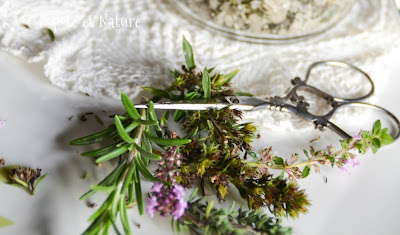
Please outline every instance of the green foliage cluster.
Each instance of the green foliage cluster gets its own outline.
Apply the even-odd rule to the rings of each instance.
[[[265,150],[259,155],[252,151],[251,143],[255,136],[256,127],[249,123],[241,123],[241,112],[230,108],[196,111],[175,110],[173,120],[181,125],[184,132],[182,139],[168,129],[169,111],[159,118],[155,114],[153,102],[160,100],[194,102],[198,100],[215,101],[227,96],[238,95],[230,87],[229,82],[236,76],[237,70],[226,75],[214,72],[214,68],[201,70],[195,65],[192,47],[187,40],[183,37],[183,48],[186,64],[181,70],[169,71],[174,79],[172,85],[165,89],[147,87],[143,89],[154,96],[146,108],[138,111],[126,95],[122,94],[121,99],[126,111],[125,115],[115,115],[115,124],[103,131],[72,141],[70,145],[87,145],[105,141],[113,143],[102,148],[83,153],[83,157],[95,157],[98,164],[118,157],[119,162],[115,169],[102,181],[80,198],[84,199],[96,192],[105,192],[109,196],[89,220],[93,223],[83,234],[106,234],[112,226],[119,234],[115,221],[119,215],[125,234],[131,234],[126,209],[136,203],[140,213],[143,214],[143,202],[141,188],[141,176],[150,181],[157,181],[169,186],[171,183],[155,178],[147,167],[151,160],[157,161],[162,159],[155,147],[163,151],[169,146],[178,146],[183,161],[173,167],[174,181],[187,188],[194,187],[200,178],[200,188],[204,194],[204,189],[208,184],[221,202],[229,192],[229,187],[235,187],[247,202],[250,211],[232,209],[228,210],[214,208],[214,201],[206,202],[191,195],[184,217],[173,221],[173,227],[179,231],[183,228],[187,228],[197,233],[214,234],[289,234],[291,229],[281,227],[276,221],[261,210],[267,208],[275,218],[286,216],[294,218],[305,212],[310,204],[304,191],[299,189],[295,180],[307,177],[310,173],[313,166],[318,173],[318,164],[330,163],[340,168],[356,156],[350,150],[356,149],[363,154],[370,147],[374,153],[381,147],[393,141],[387,129],[381,129],[380,121],[376,122],[371,132],[362,132],[361,137],[341,141],[342,150],[334,152],[332,146],[325,150],[315,151],[311,146],[310,151],[303,151],[308,160],[298,163],[298,154],[294,154],[289,160],[271,154],[271,148]],[[282,170],[282,174],[277,177],[269,173],[269,169]],[[169,168],[165,163],[162,169],[164,175]],[[247,159],[249,155],[252,160]]]
[[[281,157],[270,155],[271,149],[264,150],[261,156],[254,159],[257,161],[249,163],[255,170],[260,169],[264,169],[266,172],[269,169],[283,169],[281,177],[282,178],[286,172],[290,180],[294,180],[308,177],[311,172],[312,166],[317,174],[320,170],[319,165],[330,165],[333,167],[337,167],[341,169],[350,161],[357,161],[355,151],[361,154],[366,154],[368,149],[372,149],[374,155],[380,148],[393,142],[393,138],[388,132],[387,128],[382,129],[380,120],[376,120],[371,131],[363,131],[357,136],[350,139],[342,140],[340,141],[341,149],[336,152],[334,146],[327,146],[327,149],[316,150],[311,146],[309,151],[304,150],[304,154],[308,160],[304,161],[299,161],[298,154],[293,154],[290,160],[285,160]]]
[[[250,144],[255,136],[256,127],[249,123],[240,123],[242,112],[227,107],[219,110],[195,111],[175,111],[174,121],[180,123],[187,134],[186,138],[190,138],[194,141],[183,147],[181,152],[184,156],[184,161],[181,167],[182,174],[179,180],[180,184],[190,187],[193,183],[193,179],[200,178],[208,183],[216,192],[219,199],[223,200],[228,193],[228,185],[234,185],[239,191],[241,196],[248,201],[250,208],[255,209],[267,207],[276,215],[287,215],[295,217],[301,212],[306,213],[309,203],[303,191],[299,189],[293,182],[289,182],[285,179],[277,178],[253,170],[242,157],[248,154],[254,155]],[[235,94],[228,84],[237,73],[237,70],[226,75],[218,73],[212,74],[213,69],[199,70],[195,65],[192,48],[184,37],[183,47],[186,63],[182,68],[183,72],[170,71],[175,80],[172,86],[164,90],[146,89],[158,99],[161,93],[166,94],[161,98],[172,100],[178,99],[189,101],[193,99],[216,99]]]
[[[282,227],[277,220],[266,215],[262,211],[244,210],[241,206],[239,209],[235,209],[235,202],[232,203],[229,209],[219,208],[214,206],[214,201],[207,202],[202,198],[195,198],[197,188],[192,194],[189,200],[189,206],[182,220],[172,221],[172,224],[178,232],[183,228],[187,228],[198,233],[207,234],[238,234],[265,234],[274,235],[291,234],[292,232],[290,228]]]
[[[157,180],[147,168],[150,160],[161,160],[161,156],[157,154],[153,153],[153,144],[157,145],[161,148],[165,148],[169,146],[177,146],[187,144],[192,141],[188,139],[164,139],[161,133],[161,128],[154,112],[153,102],[149,102],[148,109],[142,109],[140,114],[128,97],[123,92],[121,99],[126,111],[125,115],[115,115],[115,124],[103,131],[71,141],[70,145],[88,145],[108,140],[114,143],[102,148],[80,154],[85,157],[96,157],[96,163],[101,163],[119,157],[119,163],[113,171],[103,180],[98,184],[91,187],[92,188],[79,199],[83,200],[97,192],[103,192],[109,195],[102,205],[90,218],[91,224],[83,234],[107,234],[111,227],[116,229],[115,222],[119,215],[125,234],[131,234],[130,228],[127,215],[127,208],[135,202],[141,215],[144,213],[144,205],[142,197],[141,182],[140,174],[149,181]]]

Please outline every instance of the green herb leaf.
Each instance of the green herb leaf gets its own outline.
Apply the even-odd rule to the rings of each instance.
[[[104,192],[109,193],[115,190],[117,188],[114,186],[107,186],[95,185],[91,185],[91,189],[96,192]]]
[[[177,78],[181,75],[175,71],[174,71],[170,69],[168,69],[170,74],[171,74],[171,76],[175,77],[173,78]]]
[[[205,68],[203,72],[202,81],[202,86],[204,93],[203,97],[208,100],[211,98],[211,82],[210,77],[206,68]]]
[[[126,206],[126,202],[125,197],[121,197],[120,202],[120,214],[121,222],[122,224],[126,235],[130,235],[131,233],[129,224],[128,219]]]
[[[168,121],[166,121],[168,120],[164,118],[166,117],[161,117],[160,120],[160,125],[163,127],[167,126]]]
[[[124,169],[125,163],[121,163],[108,175],[97,185],[102,186],[109,186],[113,184],[120,175],[123,169]],[[83,200],[89,197],[94,194],[94,190],[90,190],[87,192],[79,198],[79,200]]]
[[[143,162],[139,155],[135,158],[135,160],[137,167],[137,168],[144,177],[151,181],[155,181],[157,180],[149,171]]]
[[[182,48],[183,46],[183,51],[185,58],[186,64],[189,70],[191,70],[195,68],[195,64],[194,62],[192,46],[190,44],[183,35],[183,41]]]
[[[140,124],[150,126],[157,125],[158,123],[158,121],[150,120],[140,120],[140,122],[139,120]]]
[[[306,178],[310,173],[310,168],[311,170],[310,166],[306,166],[303,170],[302,174],[302,178]]]
[[[0,182],[6,183],[9,184],[13,183],[13,182],[10,177],[11,174],[12,176],[13,170],[19,165],[8,165],[10,166],[1,167],[0,170]]]
[[[51,41],[54,41],[55,40],[55,36],[52,30],[48,28],[46,28],[46,31]]]
[[[112,197],[111,196],[110,194],[106,201],[103,204],[89,219],[89,221],[93,221],[99,217],[109,205],[110,204],[110,200],[107,200]]]
[[[380,142],[381,140],[382,145],[387,145],[393,143],[393,138],[390,134],[384,133],[382,133],[380,137]]]
[[[213,201],[209,201],[211,202],[207,205],[206,209],[205,214],[206,219],[208,219],[210,215],[210,213],[213,207],[215,201],[211,200]]]
[[[134,105],[127,95],[124,93],[121,94],[121,99],[124,106],[129,116],[133,118],[134,120],[139,119],[140,119],[140,115],[136,109]]]
[[[244,96],[253,97],[254,95],[250,93],[244,92],[235,92],[235,95],[238,96]]]
[[[125,132],[129,133],[130,132],[136,128],[141,122],[143,120],[140,120],[133,122],[130,124],[125,128]]]
[[[19,184],[27,188],[29,187],[27,183],[24,181],[20,179],[15,176],[11,178]]]
[[[118,235],[122,235],[122,234],[118,229],[114,221],[115,220],[111,220],[112,225],[116,234]],[[102,234],[100,233],[95,233],[98,234]]]
[[[220,76],[220,77],[216,82],[214,85],[219,88],[220,87],[227,84],[228,83],[234,78],[239,71],[240,70],[235,70],[228,74],[223,76]]]
[[[377,138],[373,138],[372,141],[372,145],[373,143],[374,147],[379,148],[382,146],[380,140]]]
[[[310,159],[308,152],[305,150],[303,150],[303,151],[305,155],[308,159],[309,161]]]
[[[381,122],[382,121],[378,120],[374,123],[373,127],[372,132],[374,136],[378,136],[380,134],[381,130]]]
[[[189,201],[195,200],[193,199],[196,197],[198,190],[197,186],[191,194],[189,198]]]
[[[162,159],[160,155],[154,154],[147,151],[135,144],[135,147],[142,156],[153,160],[160,160]]]
[[[34,189],[36,189],[36,188],[39,184],[40,182],[44,180],[44,179],[47,175],[47,173],[39,177],[36,181],[34,185]]]
[[[178,146],[187,144],[191,142],[191,140],[189,139],[169,139],[159,138],[151,135],[146,132],[146,135],[148,139],[159,145],[166,146]]]
[[[183,120],[183,118],[185,114],[183,110],[175,110],[174,115],[174,122],[179,122],[182,118]]]
[[[4,217],[0,216],[0,228],[1,228],[13,225],[15,223],[10,220]]]
[[[189,100],[197,99],[201,98],[201,94],[196,91],[195,91],[188,93],[184,98],[184,100],[191,101]]]
[[[143,198],[142,200],[141,184],[139,179],[136,183],[135,181],[135,191],[137,204],[140,216],[141,215],[145,214],[144,213]],[[138,172],[135,173],[138,174]]]
[[[209,120],[207,120],[208,130],[209,128],[209,130],[211,134],[214,130],[214,126],[213,123]]]
[[[144,88],[144,90],[152,95],[157,97],[169,99],[170,97],[170,96],[168,92],[163,90],[150,87],[142,87],[143,90]]]
[[[281,180],[285,179],[284,178],[285,172],[287,171],[283,170],[282,169],[280,176],[278,178]]]
[[[258,159],[256,153],[255,153],[251,151],[247,151],[247,154],[251,156],[254,160],[258,161]]]
[[[112,138],[117,132],[116,127],[113,125],[108,128],[102,131],[86,136],[79,138],[74,140],[69,143],[71,145],[89,145],[91,144],[100,142],[104,140]]]
[[[156,131],[158,136],[161,137],[162,135],[161,131],[162,131],[161,127],[158,125],[158,121],[157,117],[155,113],[154,104],[151,100],[149,103],[148,113],[150,118],[150,119],[157,122],[154,128],[155,128]]]
[[[90,151],[82,153],[81,156],[86,157],[96,157],[104,155],[112,151],[113,151],[119,147],[116,146],[123,142],[118,142],[102,148],[97,150]]]
[[[118,116],[119,115],[115,115],[115,124],[119,135],[125,142],[129,143],[133,143],[135,140],[129,136],[129,135],[125,130],[125,128],[122,123]]]
[[[284,160],[280,157],[275,157],[274,156],[273,161],[275,165],[284,167],[285,165]]]
[[[138,181],[135,180],[129,184],[128,194],[129,204],[132,204],[134,200],[133,194],[134,190],[134,183]],[[135,171],[134,176],[136,173]],[[136,167],[135,170],[136,172]]]
[[[96,163],[100,163],[111,159],[117,157],[126,152],[127,152],[130,145],[129,144],[125,144],[123,145],[117,149],[102,156],[97,159],[96,158]]]

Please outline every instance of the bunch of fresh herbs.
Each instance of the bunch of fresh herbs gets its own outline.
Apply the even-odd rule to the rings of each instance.
[[[256,127],[250,123],[240,123],[242,112],[228,108],[201,111],[175,111],[172,119],[182,127],[183,133],[180,137],[176,131],[170,131],[168,125],[169,111],[158,117],[155,112],[153,103],[160,100],[187,101],[199,99],[216,99],[237,94],[230,88],[229,83],[238,71],[225,75],[213,72],[214,68],[201,70],[195,65],[192,48],[188,41],[183,37],[183,50],[186,62],[181,71],[169,71],[175,80],[168,89],[143,88],[154,96],[148,103],[147,109],[137,110],[131,101],[125,94],[120,95],[126,111],[125,115],[115,115],[115,124],[100,132],[71,141],[71,145],[88,145],[105,141],[112,143],[99,149],[83,153],[83,157],[96,157],[96,163],[117,159],[118,163],[114,170],[103,180],[80,198],[85,199],[97,192],[107,193],[108,197],[90,219],[91,224],[83,234],[107,234],[111,227],[119,233],[115,224],[118,217],[121,221],[125,234],[132,234],[126,209],[136,204],[140,214],[144,214],[144,201],[142,195],[141,182],[142,178],[154,182],[147,201],[146,211],[153,217],[156,212],[163,216],[173,215],[173,227],[179,231],[184,227],[196,233],[213,234],[287,234],[292,230],[279,226],[279,218],[286,216],[296,218],[301,213],[306,213],[310,204],[304,190],[300,190],[295,180],[307,177],[312,166],[318,172],[318,164],[337,166],[343,171],[349,165],[357,165],[357,159],[351,150],[356,149],[363,155],[370,147],[374,153],[381,147],[394,141],[386,129],[382,129],[379,120],[375,123],[372,132],[364,131],[351,139],[341,141],[341,150],[335,152],[331,145],[326,149],[317,151],[312,148],[304,153],[309,160],[298,163],[298,153],[286,160],[271,154],[271,148],[267,149],[258,154],[252,151],[251,143],[255,136]],[[196,193],[192,194],[188,202],[184,200],[185,189],[199,187],[204,197],[206,184],[215,192],[219,201],[225,200],[230,187],[235,187],[247,202],[249,210],[218,209],[211,200],[207,202],[204,198],[196,199]],[[158,168],[153,174],[147,169],[153,160],[158,163]],[[276,177],[268,171],[272,169],[280,169],[283,173]]]

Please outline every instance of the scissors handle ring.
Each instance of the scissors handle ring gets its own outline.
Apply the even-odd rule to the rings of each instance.
[[[386,109],[376,105],[360,102],[353,102],[349,103],[343,103],[341,104],[337,107],[335,108],[338,108],[342,106],[350,106],[363,107],[379,111],[383,113],[388,116],[392,120],[396,130],[394,135],[391,136],[393,136],[393,140],[397,140],[400,136],[400,122],[396,116],[392,113]]]
[[[345,62],[339,61],[335,61],[331,60],[333,61],[320,61],[312,64],[308,69],[304,81],[303,79],[303,84],[306,84],[311,74],[312,69],[318,66],[323,65],[329,65],[338,67],[347,68],[351,69],[357,72],[362,74],[369,82],[371,86],[371,89],[368,94],[365,95],[357,98],[349,99],[342,98],[336,97],[331,96],[333,100],[339,102],[353,102],[362,100],[369,97],[374,93],[375,89],[374,83],[368,74],[359,68],[355,66]],[[313,89],[317,89],[315,88],[313,87]],[[307,86],[309,85],[304,85]]]

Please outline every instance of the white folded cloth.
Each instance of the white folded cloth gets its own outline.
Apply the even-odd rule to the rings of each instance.
[[[147,86],[162,88],[168,85],[172,80],[167,69],[179,68],[185,62],[181,47],[183,34],[192,43],[197,66],[217,67],[216,71],[227,73],[236,69],[241,70],[231,84],[238,90],[248,92],[264,97],[281,94],[290,87],[290,80],[296,76],[303,77],[309,65],[320,60],[339,60],[352,63],[369,73],[377,85],[377,98],[384,87],[388,72],[385,65],[392,49],[399,47],[400,29],[397,12],[391,0],[359,0],[345,18],[337,25],[321,35],[296,43],[280,45],[255,44],[232,40],[210,31],[183,17],[169,4],[164,0],[124,0],[106,1],[72,0],[68,1],[56,0],[2,0],[0,4],[0,47],[31,62],[45,61],[45,74],[54,85],[66,90],[85,93],[95,97],[109,97],[118,98],[123,91],[133,98],[142,95],[140,87]],[[297,129],[308,126],[305,122],[299,122],[294,118],[268,111],[248,113],[248,120],[257,120],[266,127],[285,126],[290,129]],[[327,73],[324,79],[315,79],[313,84],[326,90],[348,95],[361,91],[351,78],[337,79],[335,73]],[[50,28],[54,33],[56,39],[52,42],[45,28]],[[344,93],[340,86],[354,88]],[[117,25],[122,20],[123,25]]]

